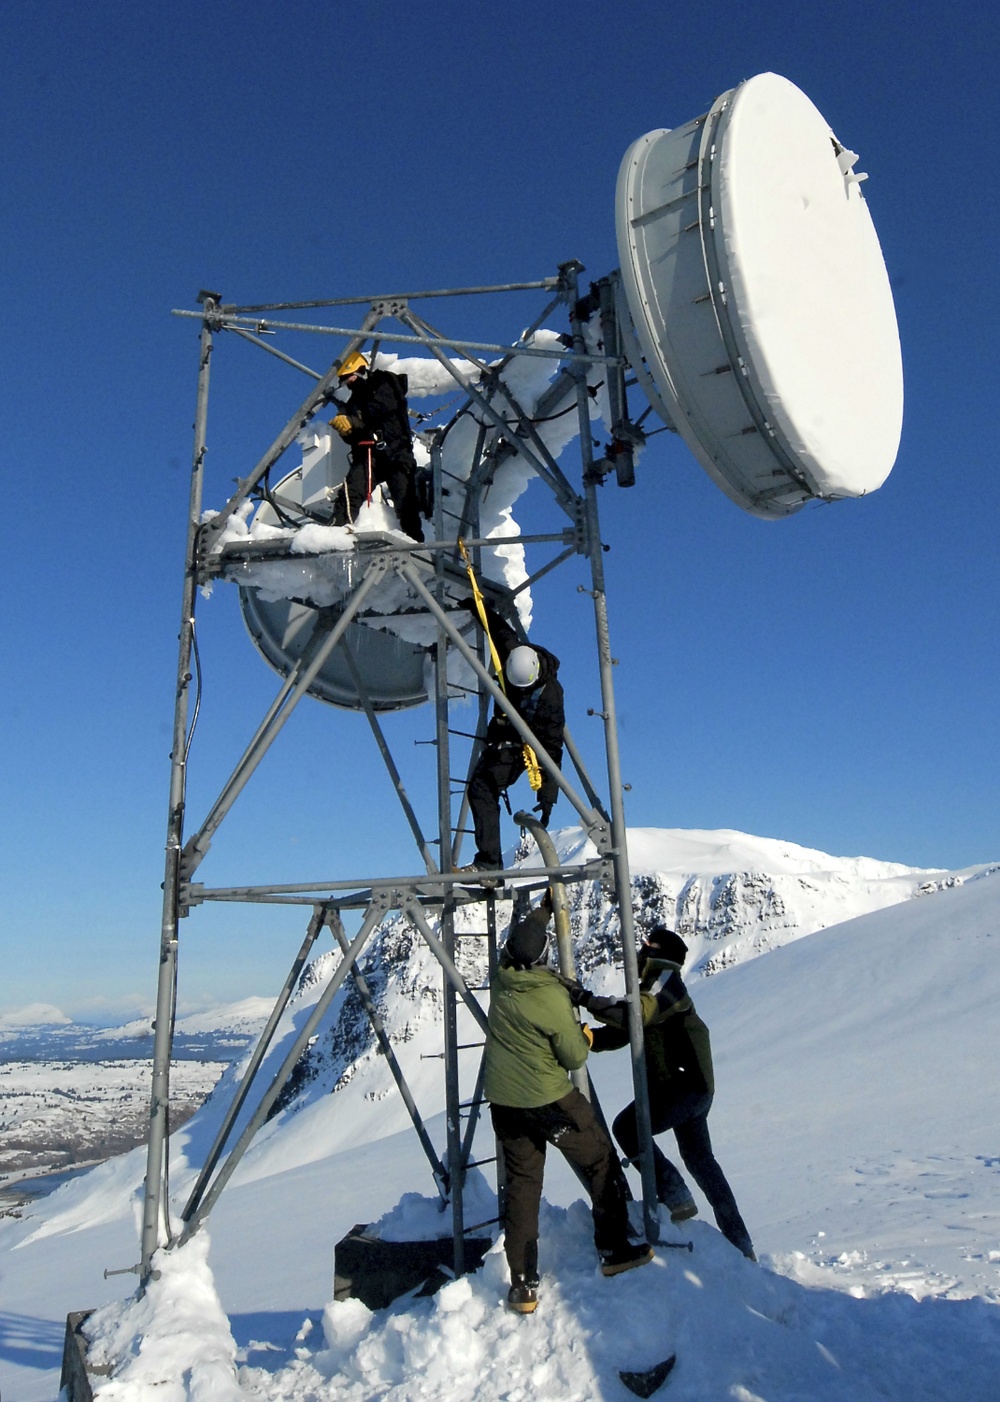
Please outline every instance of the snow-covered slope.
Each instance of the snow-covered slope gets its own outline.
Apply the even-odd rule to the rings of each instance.
[[[104,1398],[188,1397],[525,1399],[531,1396],[623,1399],[617,1369],[647,1366],[673,1351],[679,1362],[660,1396],[689,1399],[993,1399],[1000,1334],[1000,1216],[997,1212],[1000,1105],[994,1068],[1000,1057],[1000,873],[973,872],[949,887],[949,875],[858,871],[879,890],[903,889],[894,905],[804,937],[694,985],[699,1010],[712,1026],[719,1084],[712,1135],[762,1256],[759,1268],[744,1262],[704,1220],[690,1224],[695,1254],[661,1250],[654,1266],[610,1282],[599,1277],[577,1186],[553,1154],[547,1174],[542,1239],[543,1299],[536,1316],[517,1320],[505,1313],[502,1255],[494,1251],[483,1271],[424,1301],[405,1301],[372,1317],[356,1303],[332,1304],[332,1244],[356,1222],[377,1220],[406,1192],[424,1193],[435,1216],[429,1168],[344,1000],[344,1042],[326,1039],[296,1100],[268,1125],[217,1206],[191,1260],[173,1257],[163,1297],[206,1300],[201,1331],[188,1320],[183,1365],[151,1303],[142,1330],[158,1339],[159,1382],[128,1360],[136,1338],[120,1306],[104,1317],[99,1332],[125,1372]],[[135,1207],[144,1164],[138,1152],[67,1186],[22,1221],[0,1227],[0,1308],[9,1312],[0,1391],[23,1402],[52,1401],[63,1313],[127,1293],[100,1272],[135,1260]],[[377,981],[436,1144],[443,1145],[438,1061],[435,1013],[440,981],[396,926],[385,933]],[[180,1198],[219,1108],[212,1104],[174,1138],[171,1181]],[[630,1096],[627,1056],[593,1058],[601,1100],[611,1110]],[[300,1021],[320,988],[321,966],[290,1017]],[[228,1390],[227,1358],[240,1359],[239,1393]],[[773,876],[817,881],[815,864]],[[819,857],[780,843],[791,865]],[[904,897],[931,882],[938,888],[916,901]],[[632,863],[643,875],[641,836]]]
[[[978,867],[962,872],[931,871],[862,857],[836,857],[786,841],[756,837],[732,830],[639,829],[629,829],[628,841],[636,924],[639,931],[660,923],[676,930],[689,944],[688,978],[712,974],[832,924],[967,880],[991,868]],[[595,971],[621,960],[615,952],[618,930],[615,908],[596,883],[570,890],[578,955],[584,969]],[[554,834],[563,861],[582,861],[597,854],[577,828]]]

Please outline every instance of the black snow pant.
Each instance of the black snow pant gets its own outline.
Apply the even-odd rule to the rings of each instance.
[[[360,509],[376,485],[384,483],[391,498],[402,532],[421,543],[424,539],[415,483],[415,463],[385,457],[385,452],[373,449],[363,447],[352,450],[352,462],[346,477],[343,490],[338,494],[334,518],[334,525],[342,526],[355,520]]]
[[[729,1184],[713,1152],[707,1120],[713,1097],[707,1093],[691,1093],[674,1098],[651,1095],[650,1112],[653,1135],[673,1129],[682,1161],[712,1208],[719,1229],[725,1237],[745,1255],[753,1255],[752,1243]],[[690,1191],[676,1168],[654,1143],[653,1150],[658,1199],[671,1209],[690,1199]],[[618,1115],[613,1124],[613,1132],[627,1159],[633,1160],[638,1156],[639,1145],[634,1101]]]
[[[627,1185],[614,1146],[597,1120],[592,1106],[575,1088],[557,1101],[533,1109],[491,1105],[492,1122],[503,1152],[507,1183],[507,1198],[505,1218],[505,1252],[511,1275],[537,1276],[539,1210],[547,1144],[553,1144],[581,1174],[591,1195],[595,1245],[599,1251],[618,1250],[628,1243]]]
[[[518,779],[525,769],[522,742],[518,741],[498,745],[487,745],[479,758],[468,785],[468,798],[473,821],[476,845],[475,864],[482,867],[500,868],[502,864],[500,833],[500,794]]]

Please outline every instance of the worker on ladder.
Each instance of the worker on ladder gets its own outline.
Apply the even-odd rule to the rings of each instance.
[[[529,644],[482,599],[470,570],[475,595],[461,602],[488,636],[499,684],[516,712],[521,716],[556,766],[561,766],[565,720],[563,687],[558,680],[559,659],[545,648]],[[471,776],[467,790],[477,847],[473,862],[462,871],[495,871],[502,867],[499,798],[527,770],[537,797],[535,808],[546,827],[558,795],[558,785],[548,771],[543,771],[531,747],[526,745],[506,715],[496,707],[485,734],[484,747]]]

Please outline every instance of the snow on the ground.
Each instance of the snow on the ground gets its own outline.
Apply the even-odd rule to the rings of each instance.
[[[113,1364],[114,1375],[93,1389],[99,1402],[185,1402],[189,1398],[207,1402],[235,1402],[242,1395],[234,1374],[236,1346],[216,1292],[208,1260],[210,1243],[207,1231],[173,1252],[159,1252],[154,1260],[155,1275],[144,1294],[122,1307],[114,1303],[96,1311],[86,1323],[89,1340],[88,1362],[96,1370]]]
[[[0,1392],[14,1402],[53,1402],[65,1312],[118,1300],[100,1322],[126,1367],[136,1367],[136,1312],[145,1308],[148,1349],[167,1359],[173,1319],[192,1331],[188,1364],[210,1354],[217,1372],[173,1376],[155,1395],[225,1402],[237,1395],[266,1399],[458,1399],[627,1398],[617,1371],[648,1367],[674,1351],[678,1362],[657,1397],[779,1402],[872,1398],[906,1402],[994,1402],[1000,1353],[1000,1100],[994,1067],[1000,1062],[1000,874],[992,872],[808,936],[695,985],[697,1006],[712,1028],[719,1088],[711,1119],[713,1140],[753,1235],[761,1264],[748,1263],[702,1218],[684,1225],[694,1253],[660,1247],[654,1264],[609,1281],[600,1277],[577,1184],[554,1154],[547,1170],[541,1241],[542,1290],[534,1317],[509,1315],[502,1251],[495,1248],[480,1273],[448,1285],[430,1300],[402,1300],[383,1312],[332,1300],[332,1245],[357,1223],[377,1221],[408,1193],[434,1197],[430,1173],[413,1132],[400,1131],[388,1099],[326,1094],[300,1114],[271,1121],[271,1149],[235,1176],[210,1218],[210,1231],[170,1260],[162,1295],[122,1302],[135,1280],[101,1275],[135,1261],[142,1151],[97,1169],[32,1208],[33,1216],[0,1227]],[[611,1113],[630,1095],[627,1054],[592,1058],[601,1101]],[[182,1145],[200,1142],[195,1121],[175,1136],[172,1169],[179,1199],[190,1174]],[[236,1349],[238,1393],[232,1391],[227,1327]],[[433,1141],[443,1144],[443,1117],[427,1117]],[[306,1162],[303,1147],[310,1137],[324,1152]],[[128,1389],[107,1395],[142,1402],[146,1394]]]

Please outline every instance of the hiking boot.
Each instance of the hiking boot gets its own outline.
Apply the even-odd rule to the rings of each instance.
[[[679,1223],[694,1217],[698,1214],[698,1207],[692,1198],[689,1198],[684,1201],[670,1208],[670,1220],[674,1223]]]
[[[645,1241],[637,1243],[626,1242],[622,1246],[601,1252],[601,1271],[604,1276],[609,1277],[647,1264],[653,1260],[653,1250]]]
[[[537,1290],[539,1282],[537,1276],[519,1275],[513,1275],[507,1299],[508,1307],[513,1311],[526,1314],[534,1312],[537,1307]]]
[[[498,874],[499,868],[475,861],[459,868],[457,873],[475,878],[469,884],[479,885],[485,889],[493,889],[501,883]]]

